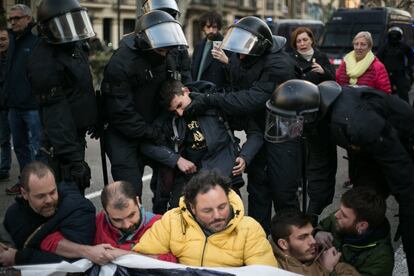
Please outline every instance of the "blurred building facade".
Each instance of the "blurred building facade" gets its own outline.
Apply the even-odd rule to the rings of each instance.
[[[183,25],[186,36],[192,53],[192,46],[199,41],[202,37],[201,31],[198,25],[198,19],[201,13],[211,10],[215,10],[223,15],[224,26],[227,26],[241,18],[248,15],[255,15],[268,20],[275,20],[283,18],[294,18],[327,20],[332,12],[339,7],[354,8],[373,0],[258,0],[177,0],[178,4],[182,13],[180,20]],[[111,45],[116,49],[118,45],[118,38],[133,31],[135,27],[135,21],[138,13],[136,8],[137,4],[143,2],[143,0],[80,0],[81,4],[88,9],[91,20],[95,31],[100,39],[107,44]],[[1,24],[5,24],[5,13],[14,5],[20,3],[31,6],[35,13],[37,3],[41,0],[0,0],[0,21],[2,14],[3,19]],[[385,6],[385,1],[375,0],[376,6]],[[394,5],[407,0],[394,0]]]

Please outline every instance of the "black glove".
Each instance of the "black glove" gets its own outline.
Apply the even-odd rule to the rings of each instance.
[[[89,135],[91,139],[95,139],[97,140],[102,137],[103,132],[103,128],[98,126],[99,125],[93,125],[95,126],[90,126],[87,130],[87,135]]]
[[[210,94],[205,94],[194,92],[192,92],[189,94],[192,100],[190,104],[185,110],[184,115],[187,116],[191,117],[204,114],[205,112],[210,106],[211,101]]]
[[[74,181],[78,186],[82,194],[83,192],[84,194],[85,189],[89,187],[90,186],[91,172],[90,168],[86,162],[84,161],[80,161],[82,162],[74,162],[69,164],[68,167],[69,171],[68,174],[65,174],[65,180]]]

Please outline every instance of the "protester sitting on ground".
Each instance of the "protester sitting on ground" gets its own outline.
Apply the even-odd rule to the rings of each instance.
[[[226,117],[217,109],[211,108],[196,116],[183,116],[184,111],[191,103],[190,90],[178,81],[172,80],[164,83],[160,90],[161,101],[165,108],[171,112],[166,116],[161,116],[157,121],[160,125],[166,137],[171,137],[167,144],[168,148],[160,146],[147,144],[142,147],[143,152],[149,157],[172,168],[177,166],[180,171],[175,173],[175,180],[170,203],[170,207],[177,207],[185,185],[197,170],[206,169],[217,169],[223,175],[231,178],[233,191],[242,186],[244,182],[241,175],[259,150],[263,143],[263,136],[257,124],[247,116],[233,117]],[[213,91],[215,88],[214,84],[207,82],[192,83],[192,90],[200,89],[200,92]],[[239,140],[233,135],[233,130],[244,130],[247,137],[246,141],[240,149]]]
[[[62,182],[56,185],[55,178],[50,168],[41,162],[36,161],[26,165],[21,174],[21,189],[22,197],[17,197],[16,202],[7,209],[3,224],[15,244],[16,248],[4,247],[0,248],[0,264],[4,266],[46,263],[55,263],[64,260],[71,261],[88,256],[97,263],[101,252],[106,252],[104,245],[92,248],[85,246],[92,244],[95,233],[95,208],[90,201],[81,196],[75,184]]]
[[[285,209],[275,215],[272,220],[270,242],[272,246],[274,254],[281,268],[296,273],[309,276],[347,275],[361,275],[351,265],[339,262],[341,255],[334,247],[328,248],[319,248],[313,236],[313,227],[311,223],[311,217],[295,209]]]
[[[143,234],[157,221],[162,217],[149,212],[142,207],[136,190],[131,183],[124,181],[116,181],[104,187],[101,194],[101,202],[104,210],[97,214],[96,221],[96,229],[95,244],[109,244],[114,247],[126,250],[130,250],[140,239]],[[171,254],[160,254],[157,259],[173,262],[176,262],[176,258]]]
[[[353,266],[363,275],[392,275],[394,264],[394,254],[390,239],[390,225],[385,215],[386,207],[386,203],[383,197],[378,194],[372,188],[360,186],[352,189],[343,194],[339,210],[322,220],[317,228],[315,238],[317,242],[326,248],[335,247],[338,251],[342,253],[341,260]]]
[[[138,244],[134,246],[133,250],[139,253],[148,254],[164,254],[170,252],[178,258],[179,263],[196,266],[225,267],[238,267],[248,265],[259,265],[278,266],[273,254],[272,249],[260,224],[250,217],[244,215],[243,203],[238,195],[230,189],[229,180],[221,175],[216,171],[202,171],[193,177],[187,184],[184,191],[184,195],[180,200],[180,206],[169,211],[147,231],[141,238]]]

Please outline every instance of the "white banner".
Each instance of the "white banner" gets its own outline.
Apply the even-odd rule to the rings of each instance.
[[[117,265],[132,268],[140,268],[149,269],[153,268],[170,269],[181,269],[189,267],[194,268],[202,268],[200,267],[193,267],[180,264],[162,261],[136,254],[130,254],[119,257],[114,262],[101,267],[99,276],[113,276],[116,270]],[[56,264],[35,265],[21,266],[15,266],[15,268],[20,270],[22,276],[47,276],[51,275],[56,276],[60,276],[70,272],[84,272],[90,268],[92,264],[89,260],[83,259],[73,263],[63,262]],[[252,265],[243,267],[231,268],[202,267],[205,269],[230,273],[239,276],[249,276],[253,275],[268,276],[293,276],[298,274],[293,273],[283,270],[268,266],[258,265]]]

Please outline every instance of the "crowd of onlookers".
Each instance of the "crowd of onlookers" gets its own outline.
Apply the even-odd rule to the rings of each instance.
[[[59,109],[44,111],[63,99],[73,103],[68,87],[75,87],[74,81],[48,88],[46,98],[33,92],[38,86],[33,80],[32,52],[55,47],[54,43],[33,33],[34,23],[30,8],[21,4],[13,6],[9,13],[10,30],[0,27],[0,145],[1,149],[0,180],[8,180],[11,163],[11,140],[21,170],[16,184],[6,189],[8,195],[19,195],[6,212],[3,224],[10,237],[1,237],[0,264],[4,266],[69,261],[86,258],[99,265],[109,263],[121,255],[139,253],[161,260],[195,266],[236,267],[247,265],[267,265],[306,275],[392,275],[394,254],[390,238],[390,224],[385,216],[386,206],[385,199],[391,193],[408,206],[408,202],[398,196],[404,188],[394,188],[388,181],[404,178],[404,174],[397,175],[391,161],[379,153],[377,162],[367,162],[364,142],[369,140],[369,150],[380,151],[376,143],[382,139],[393,145],[398,143],[381,132],[374,138],[354,126],[333,134],[342,139],[357,129],[348,146],[349,182],[356,186],[342,195],[339,209],[320,221],[319,216],[332,201],[335,187],[337,145],[343,146],[331,137],[328,121],[334,124],[334,99],[328,99],[326,106],[322,94],[331,91],[343,92],[339,86],[368,86],[388,94],[395,93],[407,102],[414,59],[411,49],[402,42],[403,34],[399,27],[389,29],[387,42],[376,55],[372,52],[373,40],[369,32],[361,31],[352,39],[354,50],[347,54],[336,71],[325,54],[317,49],[313,33],[309,28],[299,27],[291,33],[292,53],[284,52],[285,38],[273,36],[264,21],[252,16],[246,17],[230,27],[225,37],[221,34],[222,18],[217,12],[207,12],[200,16],[200,26],[205,38],[195,46],[190,60],[185,38],[176,19],[179,14],[177,6],[157,7],[157,1],[145,1],[144,8],[152,9],[138,19],[136,32],[125,36],[105,68],[101,87],[103,100],[96,126],[75,126],[75,136],[67,135],[56,147],[51,125],[60,122]],[[310,125],[305,143],[286,121],[281,121],[277,134],[268,132],[273,127],[269,111],[293,114],[277,109],[275,94],[296,89],[294,83],[319,93],[323,107],[310,111],[328,124]],[[82,195],[90,182],[90,170],[84,159],[86,130],[101,138],[103,149],[109,157],[113,182],[104,187],[101,196],[103,210],[97,214],[94,205]],[[153,214],[141,205],[143,168],[147,165],[153,167]],[[372,107],[355,100],[356,105],[395,119],[397,114],[382,111],[383,93],[368,91],[377,105]],[[307,176],[309,203],[300,212],[297,193],[302,173]],[[74,60],[82,60],[81,48],[67,46],[80,37],[59,41],[62,54],[70,48]],[[246,215],[239,190],[244,184],[243,172],[248,174],[248,215]],[[234,130],[245,131],[247,140],[241,146]],[[302,113],[295,126],[315,122]],[[68,137],[79,142],[73,149],[63,144]],[[365,173],[377,170],[381,165],[386,176]],[[392,134],[397,126],[387,124],[386,130]],[[85,90],[90,89],[91,78],[85,78]],[[49,160],[59,160],[59,171]],[[44,146],[45,135],[52,145]],[[52,60],[61,53],[52,52]],[[302,153],[303,142],[309,148]],[[305,155],[304,165],[298,161]],[[365,188],[362,182],[374,185]],[[288,82],[299,78],[302,82]]]

